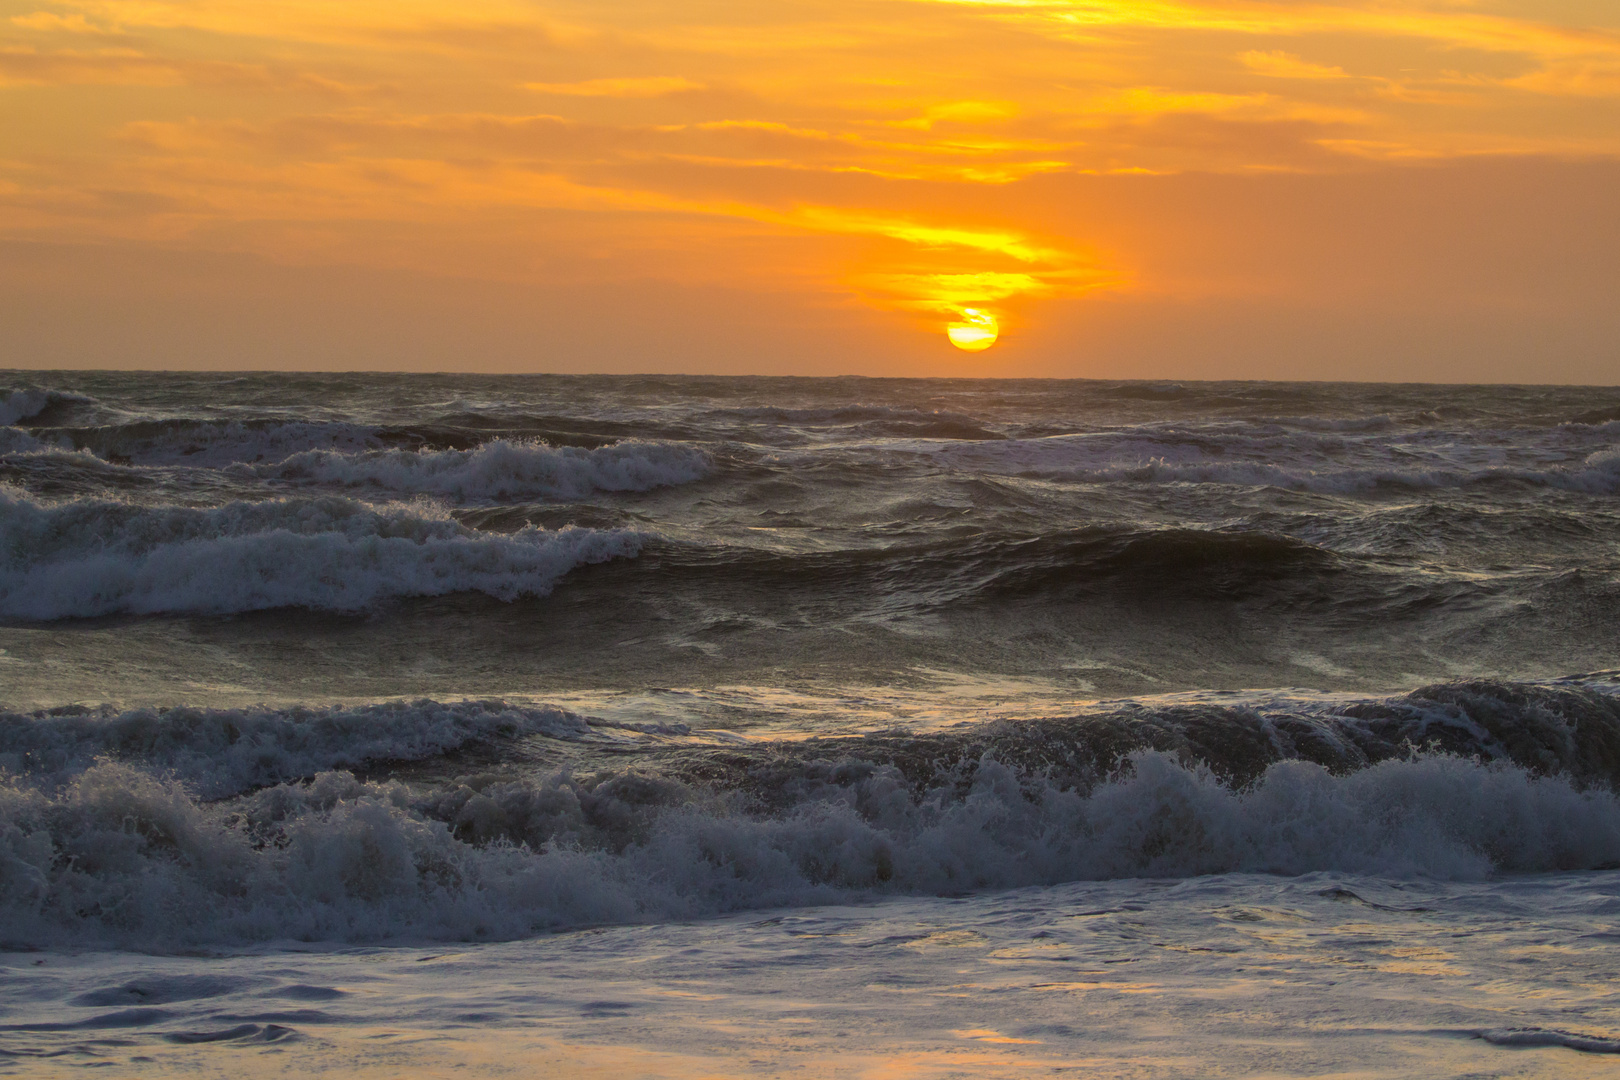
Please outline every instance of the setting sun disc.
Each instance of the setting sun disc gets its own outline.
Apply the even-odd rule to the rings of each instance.
[[[946,331],[948,339],[956,347],[965,351],[980,351],[988,348],[997,341],[999,330],[995,317],[988,312],[973,308],[963,308],[961,312],[961,320],[948,325]]]

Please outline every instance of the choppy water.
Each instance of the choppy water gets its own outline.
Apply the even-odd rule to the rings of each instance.
[[[12,948],[236,949],[293,939],[330,943],[511,940],[573,926],[679,920],[741,910],[1034,887],[1058,900],[1064,883],[1229,874],[1352,874],[1366,881],[1494,881],[1513,874],[1574,873],[1607,896],[1620,858],[1620,512],[1620,391],[1575,388],[569,377],[12,374],[0,385],[0,942]]]

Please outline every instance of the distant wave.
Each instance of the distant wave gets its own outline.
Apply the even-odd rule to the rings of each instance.
[[[21,389],[10,393],[0,400],[0,426],[16,425],[22,421],[36,418],[54,405],[80,403],[94,403],[94,399],[83,395],[45,389]]]
[[[1387,431],[1397,426],[1395,419],[1385,413],[1371,416],[1355,417],[1325,417],[1293,416],[1257,419],[1252,422],[1258,426],[1273,425],[1322,432],[1366,433]]]
[[[1603,427],[1612,423],[1620,422],[1620,406],[1612,405],[1605,407],[1587,411],[1570,419],[1568,423],[1577,425]]]
[[[1580,466],[1541,470],[1497,465],[1478,469],[1415,468],[1409,469],[1381,467],[1310,470],[1256,462],[1213,462],[1191,465],[1152,460],[1136,466],[1069,473],[1064,479],[1095,482],[1172,483],[1216,484],[1249,487],[1269,487],[1326,494],[1361,494],[1383,489],[1418,491],[1461,488],[1496,483],[1513,483],[1598,495],[1620,493],[1620,452],[1609,450],[1591,454]]]
[[[478,591],[503,599],[546,593],[575,566],[638,554],[642,537],[635,533],[572,528],[555,531],[528,528],[502,536],[464,528],[442,512],[424,506],[375,506],[340,497],[296,498],[232,503],[212,508],[140,507],[112,500],[38,501],[0,484],[0,616],[43,620],[117,613],[199,612],[220,614],[295,605],[341,611],[362,609],[386,598]]]
[[[308,450],[273,464],[248,467],[255,476],[283,481],[377,488],[394,493],[443,495],[465,502],[511,499],[578,499],[599,491],[638,491],[693,482],[709,474],[712,462],[702,450],[682,444],[631,440],[589,450],[573,447],[555,447],[542,443],[497,439],[469,450],[415,451],[392,449],[353,453]]]
[[[802,408],[761,406],[717,410],[711,415],[732,422],[812,429],[830,434],[903,438],[934,438],[972,441],[1005,439],[1005,435],[978,418],[958,412],[872,405],[843,405],[839,406]]]
[[[1359,494],[1384,488],[1404,490],[1452,489],[1497,483],[1513,483],[1593,494],[1620,493],[1620,448],[1611,447],[1589,453],[1580,463],[1539,468],[1502,464],[1461,467],[1445,463],[1442,454],[1408,463],[1371,460],[1387,453],[1380,446],[1312,445],[1324,436],[1222,436],[1179,433],[1154,436],[1140,432],[1108,435],[1012,441],[996,444],[916,446],[949,466],[981,472],[1084,483],[1203,484],[1277,488],[1333,494]]]
[[[275,419],[217,420],[173,418],[137,420],[99,427],[65,429],[60,433],[79,446],[111,461],[141,465],[180,465],[205,468],[223,468],[234,464],[275,461],[313,449],[357,452],[382,446],[376,426],[339,421],[312,421]]]

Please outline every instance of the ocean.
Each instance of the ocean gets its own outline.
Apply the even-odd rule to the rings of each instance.
[[[1620,1048],[1620,388],[1000,380],[8,372],[0,386],[0,1075],[149,1075],[992,1076],[1605,1076]]]

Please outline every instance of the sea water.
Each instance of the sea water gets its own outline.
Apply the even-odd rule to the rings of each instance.
[[[800,1075],[1572,1075],[1608,1070],[1620,1045],[1620,800],[1620,511],[1620,391],[1567,388],[819,379],[9,373],[0,385],[0,1068],[40,1076],[104,1065],[118,1073]]]

